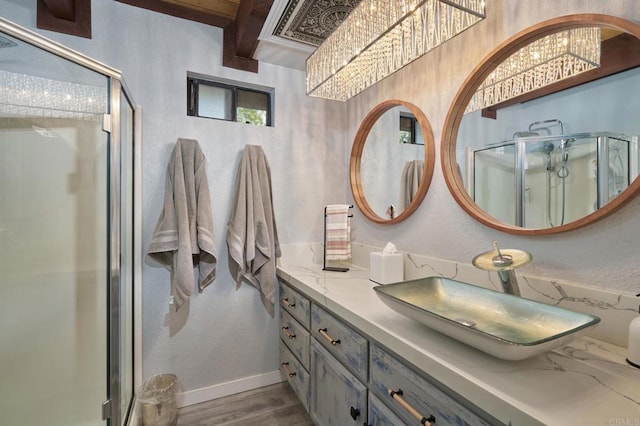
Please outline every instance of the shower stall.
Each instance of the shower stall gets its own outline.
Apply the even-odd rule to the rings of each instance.
[[[621,193],[638,174],[638,138],[607,132],[548,135],[541,135],[530,131],[514,133],[513,139],[479,148],[468,148],[466,152],[466,182],[467,190],[476,203],[486,212],[505,223],[526,228],[545,228],[563,225],[581,218],[596,211]],[[558,120],[548,120],[555,122],[562,123]]]
[[[134,218],[133,198],[135,141],[137,114],[118,71],[0,18],[0,348],[0,411],[3,425],[123,425],[130,411],[134,387],[133,372]]]

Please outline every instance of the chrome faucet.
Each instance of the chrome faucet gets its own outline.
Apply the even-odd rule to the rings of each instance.
[[[494,241],[494,246],[495,250],[483,253],[475,257],[472,261],[473,265],[480,269],[488,271],[497,271],[504,293],[511,294],[517,296],[521,296],[515,273],[515,269],[528,263],[532,260],[531,254],[525,251],[512,249],[500,250],[498,244]]]

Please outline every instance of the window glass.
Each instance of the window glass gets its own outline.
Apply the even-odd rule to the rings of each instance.
[[[236,121],[243,122],[248,124],[267,125],[268,119],[269,103],[269,94],[245,90],[238,90],[237,111],[237,117]]]
[[[198,84],[198,106],[197,110],[200,117],[217,118],[217,119],[232,120],[233,110],[233,90],[221,87],[204,84]]]
[[[273,126],[272,99],[273,89],[255,85],[241,86],[227,80],[218,81],[205,79],[189,73],[187,79],[187,102],[187,114],[191,116],[219,119],[263,126]]]

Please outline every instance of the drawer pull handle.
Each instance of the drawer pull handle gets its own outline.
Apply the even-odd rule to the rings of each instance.
[[[334,346],[340,344],[340,339],[335,340],[330,336],[327,333],[327,328],[320,328],[318,330],[321,335],[322,336],[326,339]]]
[[[296,375],[296,372],[292,372],[289,368],[289,364],[288,362],[284,362],[281,364],[283,368],[290,378]]]
[[[431,426],[436,420],[434,416],[431,414],[428,418],[423,416],[402,398],[403,393],[401,389],[398,389],[398,391],[394,391],[388,388],[388,394],[415,418],[420,421],[421,424],[425,426]]]
[[[295,301],[294,303],[290,303],[288,298],[285,298],[281,299],[281,301],[285,306],[290,308],[295,306]]]
[[[350,409],[350,416],[351,416],[353,420],[357,420],[357,419],[360,414],[360,410],[351,406]]]
[[[289,330],[289,327],[285,326],[281,327],[281,329],[285,334],[286,334],[289,339],[295,339],[296,337],[296,335],[291,333]]]

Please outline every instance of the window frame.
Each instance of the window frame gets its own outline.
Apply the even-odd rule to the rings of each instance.
[[[268,99],[265,122],[261,127],[275,127],[274,118],[274,89],[269,87],[237,82],[235,81],[187,72],[187,115],[190,116],[232,122],[243,123],[237,120],[237,109],[238,91],[251,92],[266,95]],[[215,87],[231,91],[231,119],[203,116],[199,115],[198,109],[199,99],[199,85]]]

